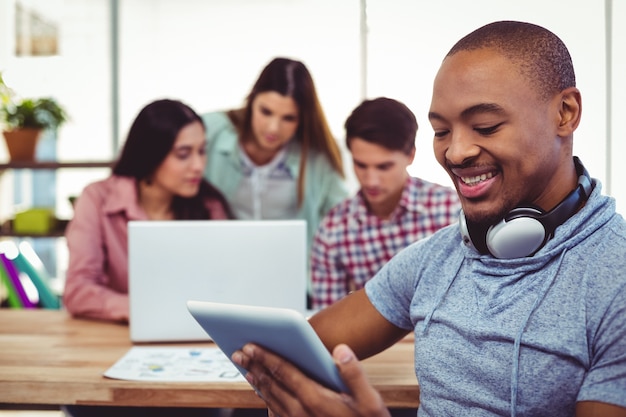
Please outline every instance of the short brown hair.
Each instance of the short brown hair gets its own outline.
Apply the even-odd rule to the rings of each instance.
[[[355,108],[345,122],[346,138],[346,145],[349,150],[351,140],[356,137],[391,150],[399,150],[409,155],[415,147],[415,141],[418,125],[414,114],[407,106],[396,100],[384,97],[380,97],[375,99],[363,101],[359,106]]]

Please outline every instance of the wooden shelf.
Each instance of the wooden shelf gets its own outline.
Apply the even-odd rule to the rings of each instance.
[[[66,168],[112,168],[116,161],[79,161],[69,162],[47,161],[13,161],[0,164],[0,174],[6,170],[24,169],[39,170],[56,170]],[[13,230],[12,225],[12,220],[8,220],[0,225],[0,237],[30,237],[34,238],[49,237],[60,237],[64,236],[65,229],[69,220],[58,219],[56,228],[44,234],[24,233],[18,233]]]
[[[33,238],[52,237],[63,237],[69,220],[57,219],[57,223],[55,228],[47,233],[43,234],[37,233],[19,233],[14,231],[12,226],[13,220],[6,220],[0,227],[0,237],[23,237],[21,238],[29,237]]]
[[[114,166],[115,161],[83,161],[69,162],[47,161],[17,161],[0,164],[0,170],[13,169],[41,169],[54,170],[62,168],[110,168]]]

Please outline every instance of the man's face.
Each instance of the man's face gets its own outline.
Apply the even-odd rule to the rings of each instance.
[[[548,100],[541,99],[529,80],[518,72],[516,64],[491,49],[480,49],[468,52],[463,51],[445,59],[435,80],[429,118],[434,130],[434,152],[438,161],[450,175],[458,192],[466,217],[475,222],[495,223],[519,204],[534,204],[544,209],[550,209],[559,201],[562,195],[557,173],[562,154],[562,139],[557,136],[559,96]]]
[[[360,184],[363,195],[373,213],[383,218],[389,216],[400,200],[408,176],[407,168],[413,161],[415,149],[409,154],[396,150],[391,150],[377,144],[371,143],[357,137],[350,140],[350,150],[353,161],[354,171]]]

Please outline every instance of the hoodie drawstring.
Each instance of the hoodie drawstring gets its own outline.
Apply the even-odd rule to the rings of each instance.
[[[515,338],[514,345],[514,352],[511,379],[511,391],[510,414],[511,417],[516,417],[517,394],[518,390],[519,376],[519,362],[521,350],[521,342],[522,336],[533,313],[540,303],[545,297],[549,289],[553,284],[562,264],[566,251],[565,249],[560,256],[557,269],[550,279],[545,282],[541,291],[527,315],[518,332]]]
[[[425,334],[430,323],[432,317],[435,311],[443,301],[451,286],[455,280],[458,275],[462,265],[464,257],[461,255],[461,260],[458,264],[457,270],[455,274],[453,274],[452,278],[448,284],[445,289],[440,295],[436,303],[434,304],[432,309],[424,319],[422,334]]]

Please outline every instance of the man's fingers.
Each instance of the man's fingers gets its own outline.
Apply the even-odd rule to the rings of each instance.
[[[246,378],[255,388],[274,415],[303,415],[302,407],[291,391],[287,387],[297,386],[298,377],[302,375],[298,369],[288,362],[270,352],[248,343],[242,350],[233,354],[233,360],[248,371]]]
[[[310,379],[291,363],[262,348],[249,343],[240,351],[234,353],[232,357],[233,361],[247,370],[246,378],[255,387],[274,415],[296,417],[305,416],[328,417],[333,416],[388,417],[389,414],[379,394],[370,384],[359,362],[352,351],[345,345],[340,345],[335,348],[333,355],[342,378],[351,393],[337,393]]]

